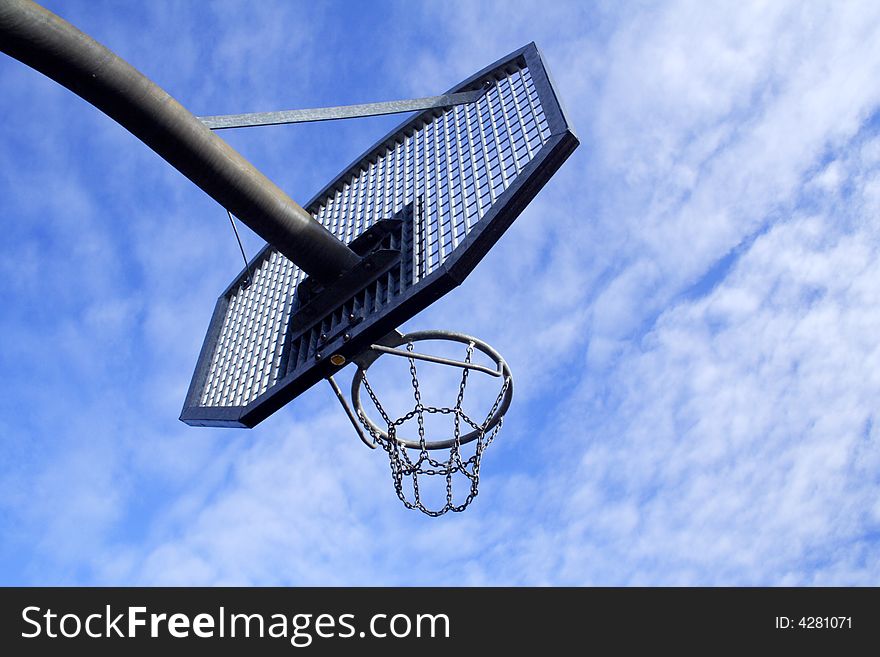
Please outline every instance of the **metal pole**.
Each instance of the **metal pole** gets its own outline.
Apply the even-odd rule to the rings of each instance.
[[[316,221],[300,206],[166,92],[115,54],[59,17],[28,0],[0,0],[0,50],[42,73],[88,101],[127,129],[306,272],[321,282],[331,282],[359,261],[358,256]]]
[[[478,90],[421,98],[352,105],[241,114],[198,117],[201,122],[213,130],[248,127],[357,118],[410,112],[428,109],[444,109],[457,105],[476,102],[487,92],[484,88]]]

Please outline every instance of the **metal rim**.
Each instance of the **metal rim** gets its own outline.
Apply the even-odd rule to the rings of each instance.
[[[487,433],[498,425],[510,406],[513,393],[513,381],[511,372],[505,360],[495,349],[483,341],[469,335],[443,330],[425,330],[396,336],[392,339],[382,341],[385,346],[398,347],[408,343],[432,340],[443,340],[471,344],[494,361],[498,372],[507,385],[504,397],[482,433]],[[354,408],[357,414],[362,417],[372,430],[386,440],[390,439],[388,433],[372,421],[363,408],[360,396],[361,387],[366,371],[384,353],[369,349],[370,355],[359,364],[352,381],[351,396]],[[430,450],[450,448],[457,442],[453,437],[449,439],[425,442],[425,449]],[[421,449],[421,441],[413,441],[396,436],[395,441],[401,446],[414,449]],[[476,439],[481,434],[476,429],[460,437],[459,444],[466,444]]]

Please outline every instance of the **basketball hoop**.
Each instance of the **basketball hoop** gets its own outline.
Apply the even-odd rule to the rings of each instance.
[[[407,335],[393,334],[380,344],[375,344],[356,361],[358,368],[353,378],[351,392],[354,415],[372,439],[359,432],[370,447],[381,446],[388,455],[396,494],[405,506],[435,517],[450,511],[463,512],[478,494],[481,459],[486,448],[492,443],[502,426],[504,416],[512,400],[513,380],[508,366],[499,353],[486,343],[471,336],[440,330],[413,332]],[[407,358],[411,375],[414,405],[411,410],[396,418],[392,418],[379,400],[367,377],[367,371],[380,357],[388,355]],[[452,406],[437,407],[423,403],[416,360],[462,369],[456,400]],[[490,409],[482,420],[473,419],[463,407],[466,390],[471,374],[500,379],[500,389]],[[445,505],[437,509],[429,509],[423,501],[420,486],[420,477],[445,477],[446,489]],[[415,343],[425,341],[446,341],[466,345],[464,359],[458,360],[416,352]],[[430,415],[448,415],[452,417],[453,433],[451,437],[430,441],[426,435],[425,418]],[[362,406],[361,388],[366,390],[374,408],[381,415],[382,424],[375,422]],[[459,474],[464,476],[468,489],[465,499],[457,503],[454,494],[454,478]],[[482,352],[494,363],[494,367],[487,367],[473,362],[474,349]],[[404,425],[412,420],[417,424],[417,438],[408,438],[401,434]],[[463,455],[462,446],[475,442],[474,451],[468,456]],[[407,479],[412,488],[411,500],[403,486]],[[438,453],[446,450],[446,457],[438,457]]]
[[[482,454],[499,432],[514,392],[511,372],[502,357],[489,345],[473,337],[445,331],[426,331],[402,335],[395,329],[460,285],[579,144],[535,43],[527,44],[438,96],[360,105],[197,118],[118,56],[59,17],[27,0],[5,0],[0,16],[0,50],[44,73],[105,112],[215,199],[227,212],[246,266],[217,300],[179,419],[193,426],[252,428],[324,378],[328,380],[364,444],[387,452],[397,494],[406,506],[433,516],[465,510],[477,494]],[[214,134],[211,129],[359,117],[417,111],[363,153],[302,207]],[[382,355],[406,358],[413,387],[413,408],[393,420],[367,379],[367,371]],[[455,404],[439,407],[423,403],[416,360],[461,369]],[[477,376],[497,378],[501,385],[481,423],[462,406],[469,380]],[[416,352],[414,344],[430,340],[464,344],[467,352],[461,360]],[[446,478],[446,499],[441,509],[428,509],[418,478]],[[248,262],[232,215],[266,239],[267,245]],[[333,376],[350,362],[357,364],[349,405]],[[452,435],[428,441],[425,421],[445,418],[452,420]],[[453,496],[454,479],[468,481],[468,496],[458,504]],[[371,419],[361,403],[361,388],[365,389],[382,422]],[[494,368],[474,362],[475,351],[492,360]],[[411,419],[417,426],[417,436],[404,437]],[[404,490],[404,480],[412,484],[412,500]]]

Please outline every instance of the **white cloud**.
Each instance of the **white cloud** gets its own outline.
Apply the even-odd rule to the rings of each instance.
[[[877,559],[867,559],[878,523],[876,504],[878,452],[874,401],[880,391],[878,330],[878,204],[862,195],[880,176],[876,166],[853,194],[826,200],[820,214],[796,213],[757,239],[719,286],[706,296],[666,310],[640,345],[634,345],[615,367],[609,388],[617,392],[615,411],[603,414],[598,429],[589,433],[570,503],[570,514],[588,519],[577,541],[594,546],[610,536],[622,553],[629,572],[599,572],[577,552],[568,566],[589,581],[732,584],[853,584],[877,578]],[[579,399],[586,418],[596,412],[590,387],[585,385]],[[857,147],[844,166],[849,180],[860,163]],[[667,564],[663,575],[653,570],[658,560]],[[586,419],[575,413],[573,425]]]

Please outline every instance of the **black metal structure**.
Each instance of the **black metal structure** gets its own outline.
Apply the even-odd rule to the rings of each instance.
[[[537,47],[531,43],[479,72],[442,95],[406,101],[198,119],[137,70],[73,26],[29,0],[0,0],[0,49],[70,89],[125,127],[223,206],[238,237],[232,212],[268,242],[258,255],[244,269],[218,299],[181,414],[181,420],[195,426],[252,427],[320,380],[326,378],[363,443],[387,453],[396,494],[405,506],[433,517],[466,510],[478,493],[482,454],[497,436],[513,395],[513,374],[499,353],[476,337],[440,330],[400,334],[396,328],[461,283],[578,145]],[[302,208],[209,129],[332,119],[410,111],[419,111],[371,147]],[[367,379],[367,370],[382,356],[407,359],[413,391],[413,409],[392,420]],[[424,404],[415,360],[460,369],[454,404]],[[486,375],[499,381],[499,391],[483,420],[463,404],[468,381]],[[414,344],[440,342],[464,345],[463,357],[416,352]],[[426,416],[451,419],[451,435],[440,439],[426,437]],[[349,404],[333,376],[352,361],[356,366]],[[433,479],[446,491],[442,506],[428,505],[424,490]],[[382,419],[378,424],[362,406],[361,387]],[[472,361],[475,350],[490,358],[494,368]],[[455,480],[468,484],[464,496],[455,497]]]
[[[357,254],[360,263],[330,286],[306,277],[269,243],[251,262],[252,283],[244,286],[248,273],[244,270],[218,299],[181,415],[183,422],[197,426],[252,427],[322,379],[326,378],[462,282],[578,145],[537,47],[532,42],[450,89],[447,94],[481,90],[481,96],[467,105],[422,111],[382,138],[324,188],[304,207]]]

